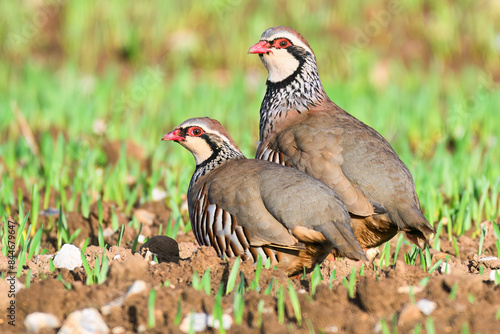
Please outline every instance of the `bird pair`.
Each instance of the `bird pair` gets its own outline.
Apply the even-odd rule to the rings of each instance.
[[[310,46],[300,34],[291,28],[278,26],[268,29],[262,34],[260,41],[249,49],[249,53],[258,55],[268,71],[267,89],[260,110],[260,140],[255,159],[246,159],[219,121],[208,118],[188,119],[161,139],[178,142],[193,154],[197,165],[188,189],[189,213],[193,231],[199,244],[214,247],[220,256],[239,256],[256,261],[259,255],[265,260],[269,259],[292,275],[311,269],[330,253],[358,260],[367,260],[363,249],[376,247],[391,239],[399,231],[404,231],[409,240],[420,246],[427,241],[423,233],[433,233],[434,229],[421,213],[413,179],[408,169],[385,139],[373,129],[352,116],[332,102],[325,92],[319,77],[315,56]]]

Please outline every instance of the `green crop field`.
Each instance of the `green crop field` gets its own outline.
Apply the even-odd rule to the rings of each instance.
[[[164,207],[170,214],[170,224],[160,227],[160,233],[174,236],[191,230],[184,199],[195,164],[188,151],[175,144],[160,142],[161,137],[187,118],[203,116],[219,119],[248,158],[254,156],[258,138],[259,109],[265,90],[266,71],[257,56],[247,54],[248,48],[258,41],[263,30],[275,25],[287,25],[301,32],[314,50],[325,89],[334,102],[382,134],[412,171],[423,213],[439,233],[431,245],[439,250],[439,235],[454,243],[464,233],[477,242],[477,252],[482,253],[481,231],[483,222],[500,222],[500,6],[497,1],[329,1],[261,1],[231,0],[209,1],[93,1],[39,0],[35,1],[0,1],[0,182],[1,252],[8,255],[8,220],[17,222],[16,257],[20,266],[37,254],[55,253],[63,243],[73,242],[79,233],[68,229],[64,216],[72,212],[88,220],[93,206],[111,202],[122,215],[124,222],[115,217],[109,225],[117,235],[123,223],[139,235],[140,224],[132,213],[135,208],[154,199],[153,192],[165,190]],[[500,257],[500,232],[496,229],[496,250],[493,255]],[[101,229],[98,242],[87,239],[85,246],[92,244],[104,247]],[[50,209],[57,210],[60,216],[49,216]],[[135,247],[136,241],[127,243],[126,247]],[[455,247],[455,255],[459,258],[460,248]],[[26,275],[18,268],[17,276]]]

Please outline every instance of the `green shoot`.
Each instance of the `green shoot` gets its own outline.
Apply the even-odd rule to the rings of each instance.
[[[34,254],[39,254],[40,249],[41,239],[43,231],[43,224],[42,227],[35,233],[34,237],[30,240],[29,244],[28,248],[29,246],[28,261],[29,259],[30,261]]]
[[[393,260],[393,265],[395,265],[399,254],[400,249],[404,240],[404,237],[402,233],[400,233],[398,237],[398,239],[394,255]]]
[[[443,260],[444,259],[439,259],[435,264],[430,267],[428,272],[431,273],[435,270],[442,264]]]
[[[244,298],[244,289],[245,291],[243,274],[244,273],[240,272],[241,279],[236,290],[234,294],[233,303],[233,312],[236,325],[237,324],[241,324],[243,319],[245,303]]]
[[[270,282],[264,293],[267,296],[269,296],[271,293],[273,286],[273,282],[274,284],[273,278],[271,278]]]
[[[425,326],[426,328],[426,333],[430,334],[434,334],[436,333],[435,328],[434,321],[432,317],[427,317]]]
[[[334,269],[330,275],[329,284],[329,290],[331,291],[333,287],[333,281],[336,280],[336,269]]]
[[[456,298],[458,290],[458,282],[455,282],[452,287],[450,291],[449,299],[452,301],[454,301]]]
[[[261,328],[262,324],[262,315],[264,308],[265,304],[264,300],[260,299],[257,308],[257,328]],[[499,310],[496,315],[500,315],[500,307]]]
[[[28,289],[29,289],[31,280],[31,269],[29,269],[26,275],[25,284],[25,288]]]
[[[278,320],[280,324],[283,324],[284,322],[285,304],[285,300],[284,287],[282,286],[280,286],[278,290],[277,299],[277,304]]]
[[[39,198],[40,196],[38,192],[36,183],[34,183],[32,189],[32,197],[31,218],[31,223],[33,227],[32,231],[35,231],[37,225],[39,212],[40,200]]]
[[[87,237],[84,242],[82,246],[81,252],[82,250],[83,254],[85,252],[87,247],[90,242],[90,237]]]
[[[483,226],[481,229],[480,238],[479,240],[478,255],[481,255],[483,252],[483,246],[486,233],[486,226]],[[493,225],[495,225],[494,223]]]
[[[67,282],[63,279],[61,274],[59,274],[56,279],[62,282],[66,290],[71,290],[72,286],[71,283]]]
[[[259,285],[262,268],[263,267],[262,262],[262,258],[259,253],[256,266],[254,278],[251,284],[251,288],[254,290],[259,291],[260,289]]]
[[[288,282],[288,290],[290,299],[295,316],[297,320],[298,326],[301,326],[302,322],[301,309],[299,299],[297,293],[294,288],[292,283],[289,279]]]
[[[235,285],[236,279],[238,275],[240,263],[241,261],[240,257],[237,257],[235,261],[234,262],[233,266],[231,269],[228,279],[226,289],[226,295],[228,295],[233,289]]]
[[[223,292],[223,285],[221,284],[218,291],[217,295],[215,297],[215,302],[213,311],[214,325],[217,319],[219,322],[219,333],[225,333],[225,330],[223,326],[223,320],[222,322],[223,314],[222,300]]]
[[[50,272],[54,272],[55,270],[55,266],[53,262],[53,260],[51,257],[49,260],[49,264]]]
[[[348,290],[349,298],[353,299],[354,297],[355,288],[356,282],[356,270],[354,267],[351,271],[351,273],[349,279]]]
[[[143,226],[141,222],[140,224],[137,235],[134,239],[132,247],[132,253],[135,253],[136,251],[137,246],[139,237],[141,234],[142,230],[142,226]]]
[[[453,237],[453,247],[457,258],[460,258],[460,254],[458,244],[456,237]]]
[[[211,291],[211,281],[210,272],[210,268],[207,268],[201,280],[201,286],[204,291],[207,295],[210,295]]]
[[[390,247],[391,247],[389,242],[386,242],[381,253],[381,257],[380,264],[382,267],[382,262],[384,267],[390,265]]]
[[[148,312],[147,327],[148,329],[152,328],[156,326],[155,315],[155,309],[156,295],[156,291],[153,287],[150,292],[148,299]]]
[[[120,247],[124,232],[125,228],[125,226],[126,225],[122,224],[119,235],[117,243],[117,246]]]
[[[182,312],[181,301],[182,301],[181,297],[179,297],[177,303],[177,308],[176,315],[174,320],[174,324],[175,326],[179,326],[181,322],[182,318]]]
[[[323,279],[319,265],[316,265],[313,270],[313,271],[311,275],[311,280],[310,284],[311,288],[311,296],[314,298],[316,291],[317,287],[321,282]]]

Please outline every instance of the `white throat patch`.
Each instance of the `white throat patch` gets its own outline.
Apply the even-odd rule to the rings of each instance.
[[[185,142],[178,142],[183,146],[187,148],[192,154],[195,160],[197,166],[209,158],[213,154],[212,150],[205,140],[201,138],[197,137],[187,137]]]
[[[264,54],[261,59],[269,74],[268,79],[271,82],[275,83],[280,82],[287,78],[291,75],[296,71],[300,64],[298,60],[291,54],[285,49],[273,49],[273,52],[269,54]]]

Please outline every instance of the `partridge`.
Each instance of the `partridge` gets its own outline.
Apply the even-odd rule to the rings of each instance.
[[[316,263],[321,262],[331,252],[357,260],[366,260],[365,254],[354,236],[350,224],[350,216],[345,206],[334,191],[321,182],[298,170],[262,160],[246,159],[227,132],[218,121],[208,118],[193,118],[185,121],[163,137],[162,140],[175,141],[190,151],[194,156],[196,167],[188,189],[188,206],[192,229],[199,244],[214,247],[220,257],[241,256],[243,260],[257,261],[259,254],[265,262],[269,257],[272,263],[284,268],[288,275],[294,275],[302,272],[304,267],[310,271]]]
[[[421,212],[412,175],[387,141],[376,131],[337,106],[326,94],[318,73],[315,55],[308,43],[299,33],[288,27],[278,26],[266,30],[262,35],[260,41],[249,49],[249,53],[258,55],[268,71],[267,88],[260,110],[260,140],[255,158],[271,161],[296,168],[323,182],[334,190],[346,206],[352,218],[351,225],[357,239],[363,248],[375,247],[389,240],[400,231],[405,231],[408,239],[421,247],[428,242],[424,234],[436,232]]]

